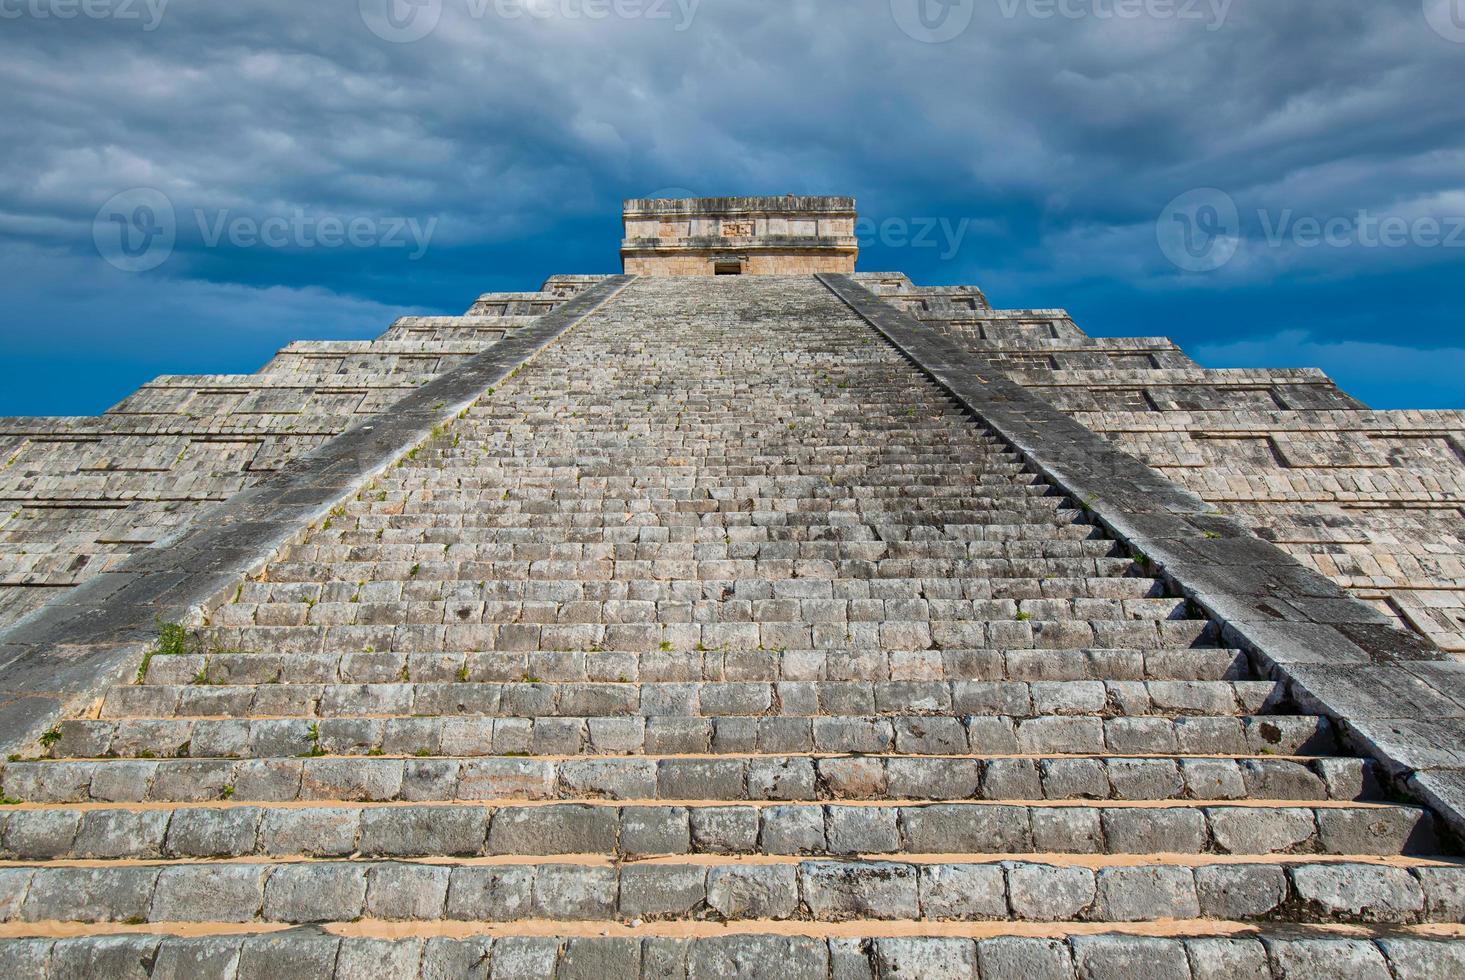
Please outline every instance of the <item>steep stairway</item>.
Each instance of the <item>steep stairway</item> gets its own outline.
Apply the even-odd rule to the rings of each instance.
[[[0,976],[819,977],[1433,977],[1464,974],[1465,869],[1446,856],[1429,812],[1389,797],[1369,762],[1348,756],[1325,719],[1300,714],[1126,552],[952,404],[813,277],[639,279],[273,563],[196,634],[170,633],[137,676],[0,774]]]

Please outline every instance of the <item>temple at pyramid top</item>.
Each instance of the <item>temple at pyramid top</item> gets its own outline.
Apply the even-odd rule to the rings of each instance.
[[[855,200],[848,197],[787,197],[729,197],[686,199],[633,199],[623,203],[624,235],[621,252],[625,273],[652,276],[762,275],[854,272],[858,251]]]

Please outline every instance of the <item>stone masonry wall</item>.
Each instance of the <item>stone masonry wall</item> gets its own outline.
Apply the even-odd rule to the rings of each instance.
[[[319,446],[357,422],[391,406],[400,397],[527,325],[601,277],[554,277],[537,293],[486,293],[464,317],[403,317],[376,341],[294,342],[254,375],[162,376],[96,418],[0,418],[0,627],[10,623],[186,525],[203,508],[226,499]]]
[[[1062,310],[990,310],[976,287],[920,289],[898,274],[862,274],[856,278],[918,318],[983,355],[998,369],[1314,568],[1448,651],[1465,654],[1465,413],[1454,411],[1373,411],[1338,389],[1331,379],[1317,370],[1202,370],[1166,338],[1088,338]]]

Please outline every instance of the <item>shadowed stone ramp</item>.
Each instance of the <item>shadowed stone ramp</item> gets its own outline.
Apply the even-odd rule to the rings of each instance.
[[[1055,978],[1447,977],[1465,972],[1465,870],[1446,857],[1430,812],[1389,797],[1375,765],[1344,752],[1328,719],[1305,713],[1131,557],[812,276],[635,280],[239,588],[208,624],[46,737],[43,754],[5,765],[0,813],[0,976]]]

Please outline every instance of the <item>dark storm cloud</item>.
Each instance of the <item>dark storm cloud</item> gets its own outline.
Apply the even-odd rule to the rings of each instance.
[[[948,13],[971,20],[949,41],[925,44],[901,28],[904,0],[423,0],[210,3],[198,0],[87,0],[91,14],[62,17],[85,0],[0,0],[0,141],[0,232],[11,271],[5,287],[15,350],[42,365],[59,341],[126,355],[139,332],[155,341],[158,370],[216,368],[228,349],[233,370],[249,370],[288,338],[376,332],[401,308],[461,310],[481,288],[532,288],[548,273],[614,269],[618,199],[678,186],[696,193],[855,193],[871,223],[864,267],[897,267],[926,282],[980,282],[999,305],[1071,305],[1093,332],[1167,333],[1253,358],[1234,343],[1291,328],[1288,354],[1377,332],[1399,282],[1442,301],[1465,252],[1418,239],[1416,221],[1464,216],[1465,46],[1432,29],[1421,0],[1233,0],[974,0]],[[100,261],[92,226],[104,201],[134,187],[160,191],[176,210],[176,245],[160,267],[128,276]],[[1155,223],[1175,195],[1202,186],[1225,190],[1240,216],[1237,254],[1216,270],[1182,273],[1156,244]],[[1178,305],[1294,308],[1300,290],[1339,290],[1368,278],[1378,316],[1364,316],[1351,296],[1346,317],[1174,319]],[[1420,312],[1400,345],[1458,346],[1459,322]],[[1358,212],[1410,221],[1411,237],[1399,248],[1360,241]],[[1336,244],[1308,245],[1298,219],[1354,223]],[[118,396],[150,374],[107,376],[103,365],[87,378]],[[383,242],[392,223],[428,231],[399,249]],[[912,244],[916,224],[944,219],[935,247]],[[322,244],[355,221],[368,233],[341,245]]]

